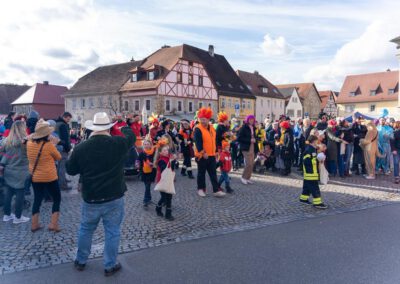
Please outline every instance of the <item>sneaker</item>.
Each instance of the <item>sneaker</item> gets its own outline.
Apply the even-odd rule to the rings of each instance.
[[[79,260],[75,260],[74,262],[74,266],[76,270],[81,271],[83,271],[85,268],[86,264],[82,264],[77,261]]]
[[[21,217],[19,218],[14,218],[13,223],[14,224],[24,223],[29,221],[31,219],[27,217],[21,215]]]
[[[254,184],[254,182],[250,180],[246,180],[248,184]]]
[[[201,197],[206,197],[206,194],[204,190],[200,189],[199,191],[198,189],[198,195]]]
[[[365,178],[369,180],[375,180],[375,176],[371,176],[367,175]]]
[[[242,184],[247,185],[248,183],[248,181],[246,179],[242,178],[241,179]]]
[[[299,200],[302,204],[311,205],[313,204],[308,200],[305,200],[299,199]]]
[[[3,217],[3,221],[6,222],[13,220],[15,217],[15,215],[13,214],[9,215],[4,215]]]
[[[114,265],[114,267],[107,269],[104,270],[104,274],[106,277],[114,275],[115,273],[121,270],[122,266],[120,263],[118,263]]]
[[[313,206],[318,209],[326,209],[329,207],[323,203],[319,204],[314,204]]]
[[[223,197],[227,194],[222,191],[216,191],[218,192],[213,193],[214,197]]]

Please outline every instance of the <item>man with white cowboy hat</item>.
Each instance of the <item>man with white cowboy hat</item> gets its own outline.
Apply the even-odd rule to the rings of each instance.
[[[74,263],[76,269],[82,271],[84,269],[91,250],[92,237],[100,220],[103,219],[105,235],[104,260],[105,276],[112,275],[121,269],[121,265],[117,261],[117,257],[120,238],[120,226],[122,222],[124,213],[124,194],[127,189],[124,178],[124,166],[127,154],[129,150],[135,142],[135,136],[129,127],[123,127],[121,130],[124,136],[110,136],[110,130],[113,124],[105,112],[95,113],[93,121],[86,121],[85,127],[93,131],[89,139],[75,147],[73,152],[70,158],[67,162],[67,172],[71,175],[75,175],[80,174],[82,185],[82,203],[81,224],[79,233],[77,257]]]

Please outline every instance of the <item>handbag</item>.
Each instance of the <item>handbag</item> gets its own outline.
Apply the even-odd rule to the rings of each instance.
[[[32,182],[33,175],[38,165],[39,159],[41,155],[43,148],[46,142],[43,142],[43,143],[40,148],[37,156],[35,162],[34,166],[32,170],[32,172],[28,177],[27,181],[25,182],[31,184]]]
[[[171,167],[169,162],[167,166],[161,174],[161,176],[160,180],[156,185],[154,189],[156,191],[162,192],[174,195],[176,194],[175,189],[174,180],[175,176],[175,172],[173,172],[171,168]]]

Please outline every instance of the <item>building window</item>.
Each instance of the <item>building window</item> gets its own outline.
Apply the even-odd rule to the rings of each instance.
[[[225,108],[225,98],[221,98],[221,108]]]
[[[124,110],[127,111],[129,110],[129,102],[128,101],[124,101]]]
[[[182,112],[182,101],[178,101],[178,112]]]
[[[292,100],[294,103],[297,103],[297,97],[293,97]]]
[[[86,103],[85,99],[81,99],[81,108],[85,108],[86,107]]]
[[[395,93],[395,89],[389,89],[388,92],[390,94],[394,94]]]
[[[268,93],[268,88],[266,87],[262,87],[262,92],[264,93]]]
[[[93,98],[89,98],[89,108],[94,108],[94,99]]]
[[[149,80],[154,80],[154,71],[151,71],[146,74],[148,75],[147,78]]]
[[[346,105],[345,107],[345,111],[348,112],[353,112],[355,108],[355,105]]]
[[[249,90],[251,91],[252,89],[250,85],[246,85]]]
[[[188,84],[191,84],[189,85],[193,84],[193,74],[189,74],[188,77]]]
[[[376,105],[370,105],[370,112],[375,112],[376,108]]]
[[[232,100],[230,99],[228,99],[228,107],[230,108],[234,107],[232,105]]]
[[[248,109],[252,109],[251,105],[251,101],[248,101],[247,104]]]
[[[177,72],[177,82],[180,83],[182,82],[182,72]]]
[[[292,109],[288,109],[287,112],[287,116],[292,117],[294,117],[294,110]]]
[[[297,110],[297,117],[302,117],[302,110]]]
[[[353,97],[357,94],[354,92],[350,92],[349,95],[351,97]]]
[[[242,100],[242,108],[243,110],[246,109],[246,101],[244,100]]]
[[[283,106],[283,102],[281,100],[280,102],[280,108],[284,107]]]
[[[193,102],[189,102],[188,105],[189,113],[193,113]]]
[[[376,90],[371,90],[370,92],[370,96],[376,96]]]
[[[270,107],[270,100],[267,100],[267,106]]]
[[[135,103],[135,108],[134,106],[135,111],[139,111],[140,109],[140,101],[139,100],[135,100],[134,105]]]
[[[137,82],[138,77],[137,74],[138,73],[134,73],[133,75],[132,73],[131,80],[133,82]]]
[[[193,66],[193,62],[191,61],[188,62],[189,66]]]
[[[166,110],[167,111],[169,112],[171,108],[170,104],[170,100],[166,100],[166,108],[165,106]]]
[[[199,102],[198,107],[199,105],[199,109],[203,107],[203,103],[201,102]]]
[[[149,111],[151,110],[151,100],[146,100],[146,110]]]
[[[203,76],[199,76],[198,79],[198,84],[199,86],[203,86]]]
[[[103,108],[104,106],[103,101],[103,97],[99,97],[98,100],[98,106],[99,108]]]
[[[77,100],[76,99],[72,99],[72,109],[76,109],[77,107]]]
[[[277,105],[277,102],[275,100],[274,102],[274,106],[276,109]]]

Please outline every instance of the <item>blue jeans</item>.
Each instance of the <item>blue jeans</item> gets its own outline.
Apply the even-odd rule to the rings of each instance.
[[[105,234],[104,253],[104,265],[105,269],[109,269],[115,266],[117,262],[118,249],[120,240],[120,229],[124,214],[124,197],[109,202],[98,204],[91,204],[84,202],[82,204],[81,211],[81,223],[78,240],[78,248],[76,260],[81,264],[85,264],[90,254],[93,234],[101,218],[102,220]]]
[[[337,172],[337,166],[336,161],[332,160],[328,160],[327,163],[328,169],[327,169],[330,175],[335,176],[336,176]]]
[[[400,152],[398,151],[396,155],[393,155],[394,167],[394,177],[399,177],[399,170],[400,156]]]
[[[350,162],[353,152],[354,148],[354,144],[350,143],[351,144],[347,144],[345,150],[344,165],[344,169],[345,173],[349,173],[350,169]]]
[[[13,195],[17,196],[16,197],[15,208],[15,214],[16,218],[20,218],[22,213],[24,201],[24,189],[15,189],[8,186],[7,186],[5,191],[4,206],[4,215],[10,215],[11,213],[11,206]]]
[[[219,183],[221,186],[224,181],[226,186],[230,186],[230,178],[228,173],[226,172],[221,171],[221,174],[219,179]]]

